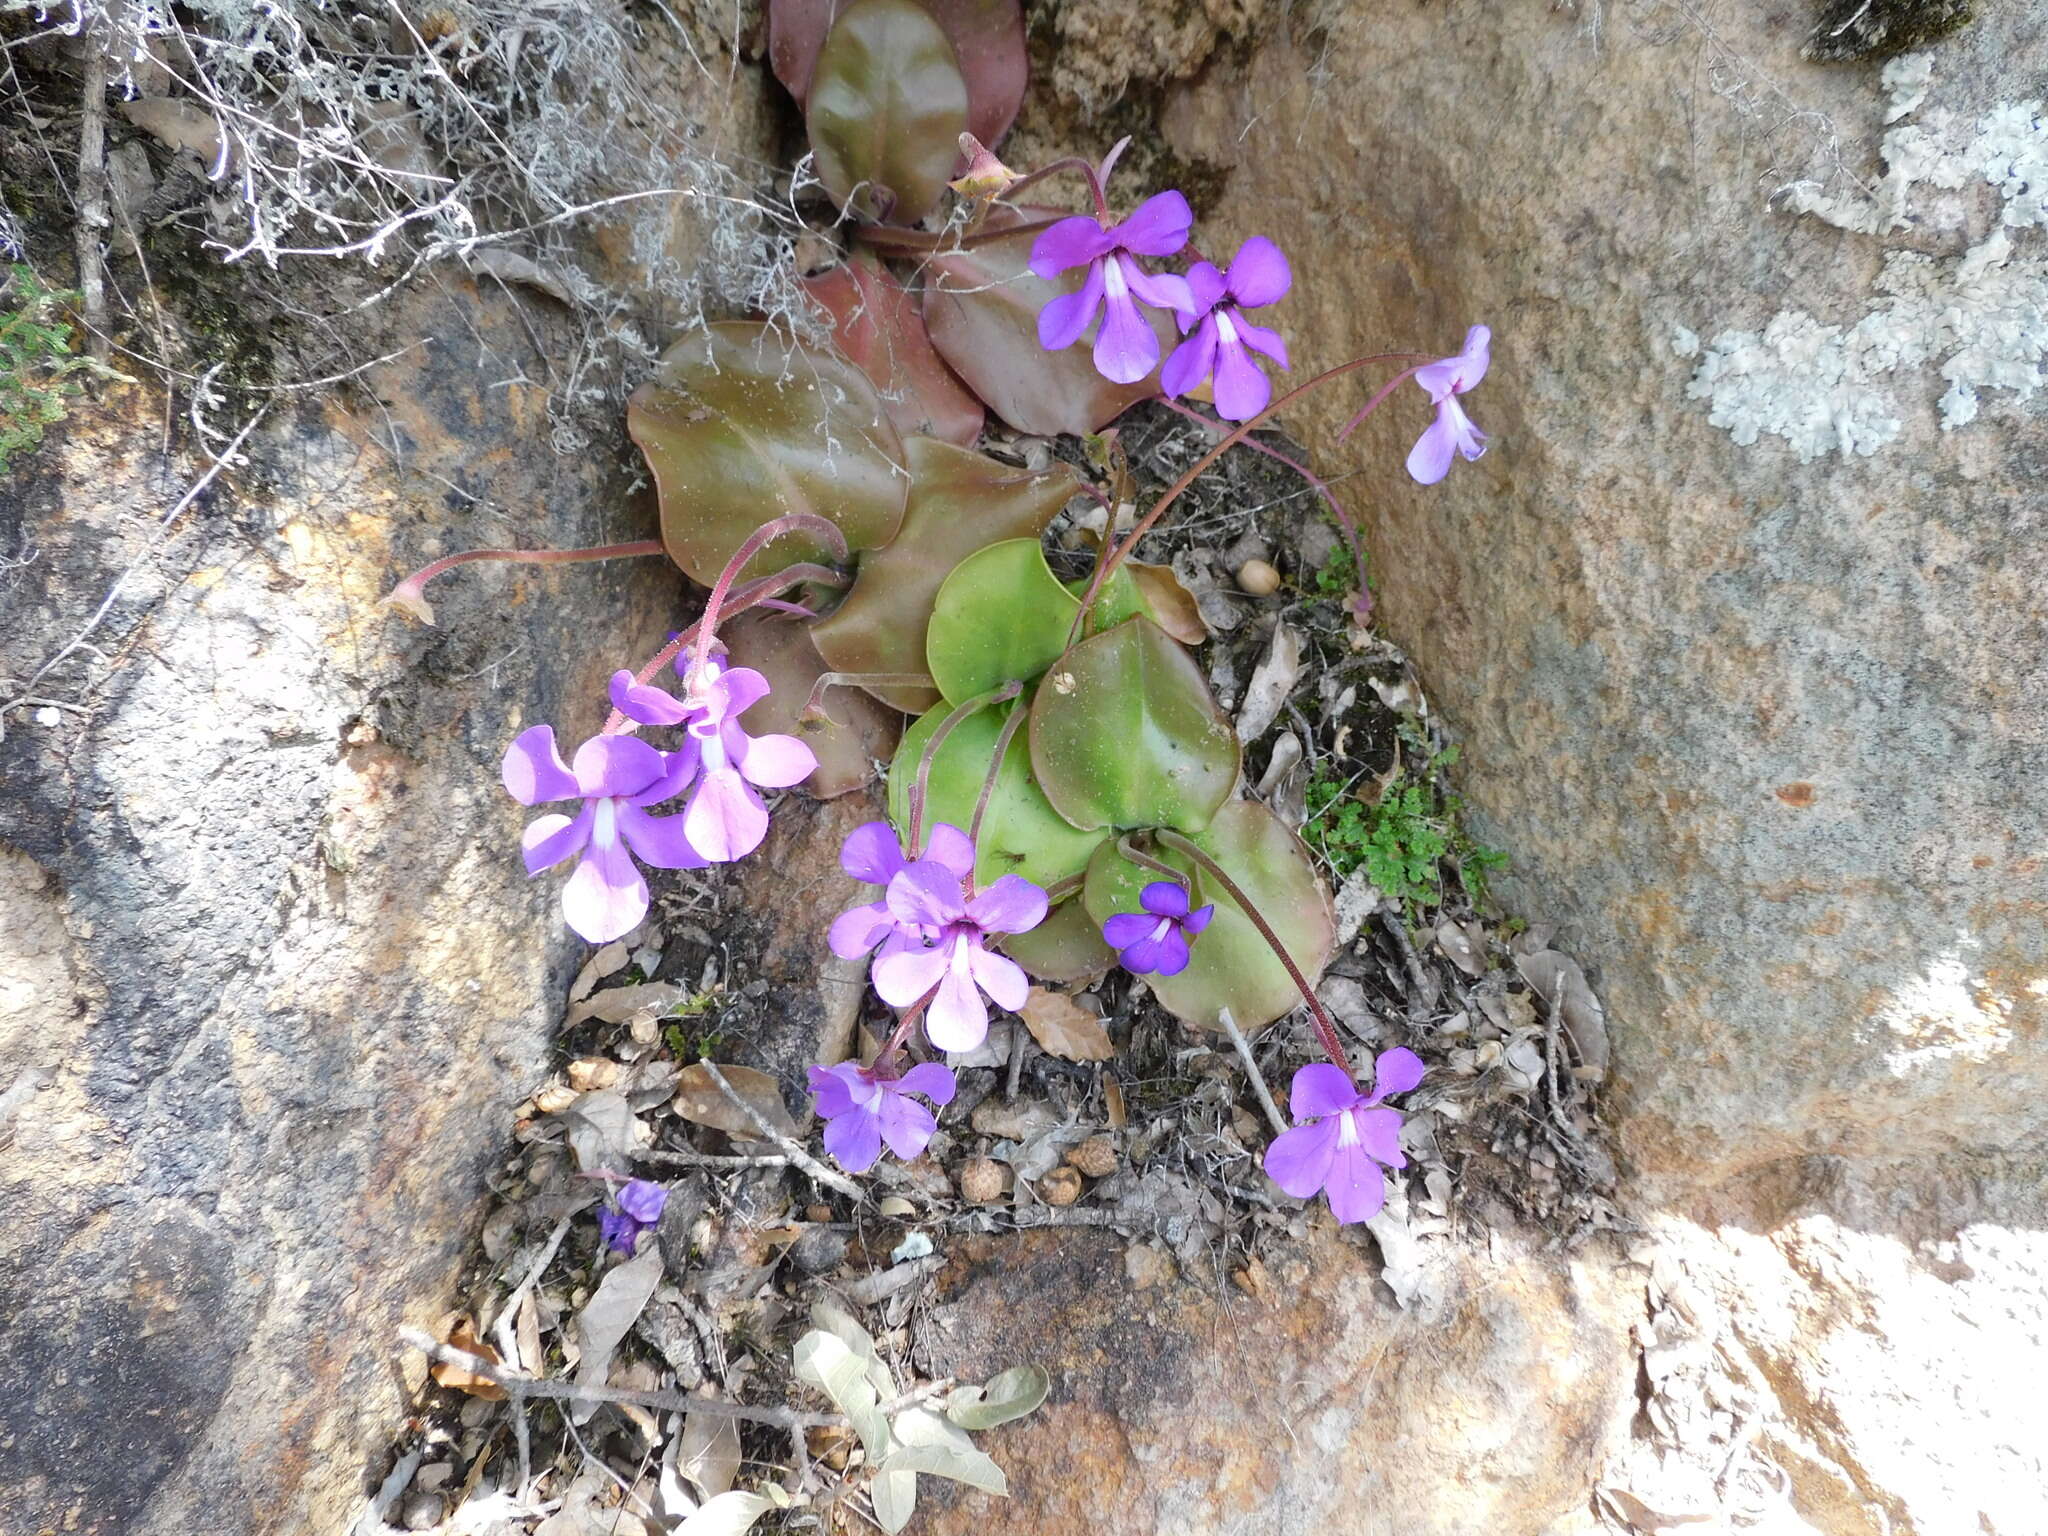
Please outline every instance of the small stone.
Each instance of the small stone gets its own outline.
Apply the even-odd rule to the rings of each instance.
[[[1255,558],[1246,561],[1235,570],[1236,581],[1242,591],[1254,596],[1266,596],[1276,591],[1281,584],[1281,574],[1269,561]]]
[[[809,1221],[822,1223],[832,1221],[834,1213],[829,1205],[820,1203],[809,1205],[806,1209],[806,1217]]]
[[[454,1477],[455,1467],[449,1462],[433,1462],[420,1467],[413,1480],[412,1488],[415,1493],[429,1493],[440,1489]]]
[[[1086,1139],[1068,1153],[1067,1161],[1081,1173],[1091,1178],[1104,1178],[1116,1172],[1118,1165],[1118,1156],[1113,1138],[1105,1134],[1097,1134]]]
[[[420,1531],[432,1529],[441,1523],[444,1511],[443,1499],[433,1494],[417,1494],[408,1498],[403,1505],[401,1517],[403,1528],[410,1531]]]
[[[793,1264],[806,1274],[822,1275],[838,1268],[845,1258],[850,1243],[846,1235],[823,1227],[812,1227],[804,1232],[789,1248],[789,1256]]]
[[[467,1398],[460,1409],[460,1421],[465,1428],[478,1428],[495,1416],[498,1405],[495,1401],[482,1398]]]
[[[589,1092],[611,1087],[617,1081],[621,1069],[617,1062],[605,1057],[590,1057],[572,1061],[567,1068],[568,1084],[578,1092]]]
[[[968,1159],[961,1169],[959,1185],[962,1198],[973,1204],[986,1204],[999,1200],[1003,1193],[1003,1168],[991,1158],[978,1156]]]
[[[1025,1141],[1060,1124],[1060,1117],[1047,1101],[1036,1099],[1021,1099],[1011,1104],[999,1098],[989,1098],[977,1105],[969,1119],[973,1130],[980,1134],[1010,1140]]]
[[[579,1095],[578,1091],[564,1084],[551,1084],[533,1096],[534,1108],[541,1114],[557,1114],[567,1109]]]
[[[914,1217],[917,1213],[917,1207],[910,1201],[900,1196],[893,1195],[884,1198],[878,1206],[879,1214],[885,1217],[900,1218]]]
[[[1067,1206],[1073,1204],[1082,1192],[1083,1182],[1080,1170],[1063,1164],[1044,1176],[1037,1184],[1037,1193],[1051,1206]]]

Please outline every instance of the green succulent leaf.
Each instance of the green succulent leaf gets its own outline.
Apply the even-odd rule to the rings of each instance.
[[[1079,830],[1059,817],[1032,778],[1022,729],[1014,735],[985,813],[978,846],[976,878],[983,885],[1012,872],[1044,887],[1084,871],[1103,834]],[[927,786],[925,828],[943,821],[968,830],[1000,733],[1012,709],[1026,707],[1020,703],[981,709],[955,726],[937,751]],[[898,831],[908,833],[910,795],[925,746],[952,706],[941,704],[907,729],[889,771],[890,816]]]
[[[1146,979],[1162,1005],[1189,1024],[1219,1030],[1222,1009],[1246,1032],[1262,1028],[1300,1004],[1300,993],[1268,944],[1224,889],[1183,854],[1156,846],[1151,855],[1188,874],[1193,883],[1192,902],[1217,906],[1211,924],[1192,942],[1190,965],[1176,976],[1149,975]],[[1311,985],[1319,978],[1334,949],[1335,927],[1330,900],[1304,844],[1277,816],[1259,802],[1241,799],[1228,802],[1192,840],[1231,875],[1276,932]],[[1090,861],[1082,896],[1091,917],[1099,923],[1120,912],[1137,912],[1142,888],[1161,876],[1129,860],[1111,840]]]
[[[1240,758],[1238,739],[1188,652],[1147,617],[1135,617],[1080,643],[1049,672],[1036,693],[1029,732],[1034,773],[1052,806],[1071,824],[1086,828],[1169,826],[1192,832],[1205,827],[1236,784]]]
[[[835,612],[810,627],[817,649],[834,670],[851,673],[913,673],[927,670],[927,636],[941,584],[955,567],[978,550],[1001,541],[1033,542],[1072,493],[1076,477],[1066,465],[1036,475],[930,438],[911,438],[905,443],[912,482],[900,533],[887,547],[864,554],[852,588]],[[932,688],[877,686],[875,696],[910,714],[928,710],[941,696]]]
[[[956,705],[1010,681],[1031,682],[1062,654],[1080,604],[1052,573],[1037,538],[1015,538],[986,546],[955,565],[938,590],[926,636],[926,666],[943,696]]]
[[[792,345],[759,322],[722,322],[694,333],[665,354],[654,378],[635,391],[628,404],[628,430],[646,458],[658,489],[663,543],[674,562],[695,581],[710,586],[735,551],[760,525],[784,514],[811,513],[836,523],[854,551],[879,547],[894,537],[903,517],[908,485],[901,441],[870,381],[856,366],[835,354]],[[766,575],[801,561],[833,558],[813,540],[792,534],[773,543],[747,564],[744,579]]]
[[[1103,940],[1100,927],[1078,896],[1053,907],[1044,921],[1027,933],[1003,937],[1001,949],[1035,979],[1062,983],[1083,981],[1102,975],[1116,963],[1116,954]]]
[[[826,37],[811,79],[807,105],[807,126],[821,182],[837,203],[863,217],[904,225],[916,223],[937,205],[958,155],[958,137],[967,125],[967,88],[953,45],[937,22],[916,0],[855,0],[837,18]]]

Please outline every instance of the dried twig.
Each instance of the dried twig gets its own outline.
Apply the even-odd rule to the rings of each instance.
[[[651,1148],[630,1153],[633,1161],[684,1167],[730,1168],[790,1166],[794,1160],[783,1153],[731,1154],[709,1154],[690,1149],[673,1149]]]
[[[1276,1135],[1284,1134],[1288,1127],[1255,1061],[1248,1041],[1228,1009],[1220,1009],[1218,1014],[1219,1022],[1231,1040],[1242,1062],[1269,1123]]]
[[[90,337],[89,351],[103,365],[109,357],[106,317],[105,277],[100,243],[102,233],[110,224],[105,140],[108,80],[107,38],[98,26],[88,34],[77,173],[78,221],[74,236],[84,323]]]
[[[736,1092],[716,1065],[707,1061],[700,1064],[727,1100],[742,1112],[764,1138],[781,1148],[790,1161],[814,1179],[860,1203],[865,1199],[863,1191],[850,1180],[829,1170],[815,1160],[797,1143],[777,1130],[757,1109]]]

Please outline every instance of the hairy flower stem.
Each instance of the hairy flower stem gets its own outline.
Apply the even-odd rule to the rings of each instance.
[[[872,1067],[885,1075],[895,1075],[887,1069],[893,1067],[895,1059],[901,1052],[915,1026],[939,990],[936,984],[902,1014],[892,1034],[876,1057]]]
[[[1357,358],[1328,369],[1288,391],[1258,415],[1239,425],[1177,479],[1095,572],[1083,596],[1069,636],[1069,648],[1079,640],[1093,604],[1110,575],[1124,561],[1180,495],[1227,452],[1293,402],[1323,384],[1377,362],[1395,361],[1423,365],[1434,359],[1414,353],[1384,353]],[[1394,387],[1391,383],[1367,406],[1367,412],[1377,406]]]
[[[811,532],[843,562],[850,556],[843,532],[827,519],[810,513],[792,513],[766,522],[752,533],[731,557],[713,585],[699,625],[702,643],[697,647],[685,691],[693,696],[701,691],[709,655],[716,638],[716,626],[722,604],[739,572],[767,545],[788,532]]]
[[[1222,887],[1266,941],[1299,990],[1310,1011],[1320,1043],[1333,1064],[1357,1082],[1335,1026],[1307,979],[1276,933],[1245,892],[1219,864],[1191,840],[1169,829],[1159,828],[1152,833],[1163,844],[1187,856]]]
[[[1328,484],[1302,463],[1255,438],[1247,438],[1245,445],[1293,470],[1305,480],[1331,511],[1347,544],[1357,572],[1358,591],[1362,597],[1369,593],[1366,557],[1355,521],[1337,498]],[[1220,424],[1170,398],[1161,396],[1161,404],[1192,421],[1213,428]],[[1399,377],[1405,380],[1408,372]]]
[[[725,613],[730,616],[768,601],[771,594],[795,585],[814,584],[844,587],[848,578],[828,567],[800,563],[740,588],[729,596]],[[646,684],[683,649],[693,643],[701,628],[701,619],[675,636],[635,673],[635,683]],[[614,708],[602,729],[602,734],[614,734],[626,726],[628,717]]]
[[[1017,697],[1022,691],[1023,683],[1011,681],[966,701],[949,713],[935,730],[923,749],[910,796],[910,822],[904,850],[912,861],[920,857],[930,773],[938,751],[945,740],[958,725],[982,708]]]
[[[1111,214],[1106,199],[1102,176],[1094,165],[1078,155],[1057,160],[1021,176],[1003,191],[1002,195],[1006,200],[1014,197],[1024,189],[1041,180],[1065,171],[1080,171],[1088,181],[1098,218],[1107,219]]]
[[[978,848],[982,824],[1004,762],[1016,733],[1027,717],[1027,711],[1021,706],[1012,711],[1001,731],[993,751],[992,760],[979,793],[968,831],[969,841]]]
[[[465,551],[440,559],[406,577],[384,600],[430,624],[434,622],[432,609],[424,597],[425,586],[437,576],[457,566],[478,561],[495,561],[540,564],[567,564],[663,554],[665,548],[658,539],[565,550],[528,550],[485,548]]]
[[[820,721],[833,725],[842,725],[824,708],[824,697],[828,689],[834,687],[934,687],[932,678],[927,673],[871,673],[824,672],[820,675],[799,716],[800,723]]]

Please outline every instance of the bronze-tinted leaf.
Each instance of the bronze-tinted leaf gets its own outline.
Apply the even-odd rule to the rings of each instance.
[[[1034,775],[1055,810],[1077,827],[1172,827],[1191,832],[1204,827],[1235,786],[1240,758],[1238,741],[1190,654],[1149,619],[1139,616],[1080,643],[1049,669],[1037,691],[1029,730]]]
[[[1058,982],[1076,982],[1104,975],[1116,962],[1116,955],[1101,938],[1101,928],[1078,897],[1054,906],[1044,921],[1027,933],[1003,937],[1000,947],[1035,979]]]
[[[1057,352],[1047,352],[1038,342],[1037,317],[1044,304],[1062,294],[1078,291],[1086,277],[1079,267],[1050,282],[1034,275],[1028,265],[1035,229],[931,256],[926,265],[923,310],[930,338],[940,354],[991,409],[1017,430],[1045,435],[1094,433],[1134,403],[1158,394],[1157,371],[1138,383],[1119,385],[1106,380],[1095,368],[1087,340]],[[1171,320],[1161,311],[1147,314],[1161,343],[1162,360],[1177,340]],[[1032,207],[1022,211],[1033,221],[1060,216],[1060,210]],[[1018,222],[1018,214],[998,209],[993,225]]]
[[[747,537],[766,521],[790,513],[812,513],[836,523],[854,551],[886,545],[900,526],[908,485],[900,439],[866,375],[839,355],[789,344],[760,322],[721,322],[694,334],[666,353],[654,378],[636,390],[628,404],[628,430],[648,461],[659,492],[663,541],[672,559],[694,580],[709,586]],[[812,539],[792,533],[749,561],[744,577],[765,576],[796,562],[833,558]]]
[[[920,0],[951,41],[968,93],[967,130],[988,147],[996,146],[1015,118],[1028,82],[1028,62],[1024,26],[1018,0]],[[833,23],[850,0],[769,0],[769,54],[775,75],[800,103],[806,102],[821,48]]]
[[[1149,975],[1145,978],[1163,1007],[1199,1028],[1220,1029],[1220,1011],[1228,1007],[1235,1022],[1248,1032],[1264,1027],[1302,1002],[1299,991],[1268,944],[1220,884],[1175,850],[1154,846],[1151,854],[1191,876],[1195,904],[1215,903],[1216,916],[1192,944],[1190,965],[1176,976]],[[1330,900],[1304,844],[1264,804],[1233,799],[1192,840],[1229,872],[1278,935],[1312,986],[1335,950],[1335,925]],[[1082,897],[1097,923],[1119,912],[1137,912],[1143,886],[1161,877],[1125,858],[1112,839],[1091,860]]]
[[[933,17],[915,0],[853,0],[835,20],[818,57],[807,101],[806,121],[819,179],[837,203],[864,218],[914,225],[938,204],[958,155],[958,135],[966,128],[967,89],[951,43]]]
[[[966,448],[978,439],[985,417],[984,408],[933,349],[916,301],[874,256],[858,252],[841,265],[799,281],[809,295],[833,320],[836,345],[873,381],[891,420],[905,438],[925,434]]]
[[[932,439],[912,437],[905,442],[911,477],[909,500],[899,535],[885,548],[864,554],[853,586],[837,610],[810,627],[817,650],[834,670],[851,673],[911,673],[927,671],[926,638],[939,588],[954,567],[986,545],[1012,539],[1035,539],[1071,495],[1077,477],[1062,463],[1043,473],[1032,473]],[[936,689],[878,685],[872,693],[908,713],[922,713],[940,699]]]
[[[800,737],[818,756],[818,769],[798,787],[817,798],[830,799],[857,789],[874,777],[874,763],[890,758],[902,729],[898,714],[855,688],[829,690],[823,703],[828,713],[845,724],[810,724],[799,718],[819,677],[829,669],[814,647],[814,626],[763,610],[752,610],[718,627],[734,664],[755,668],[767,678],[773,690],[739,717],[749,734],[785,733]]]

